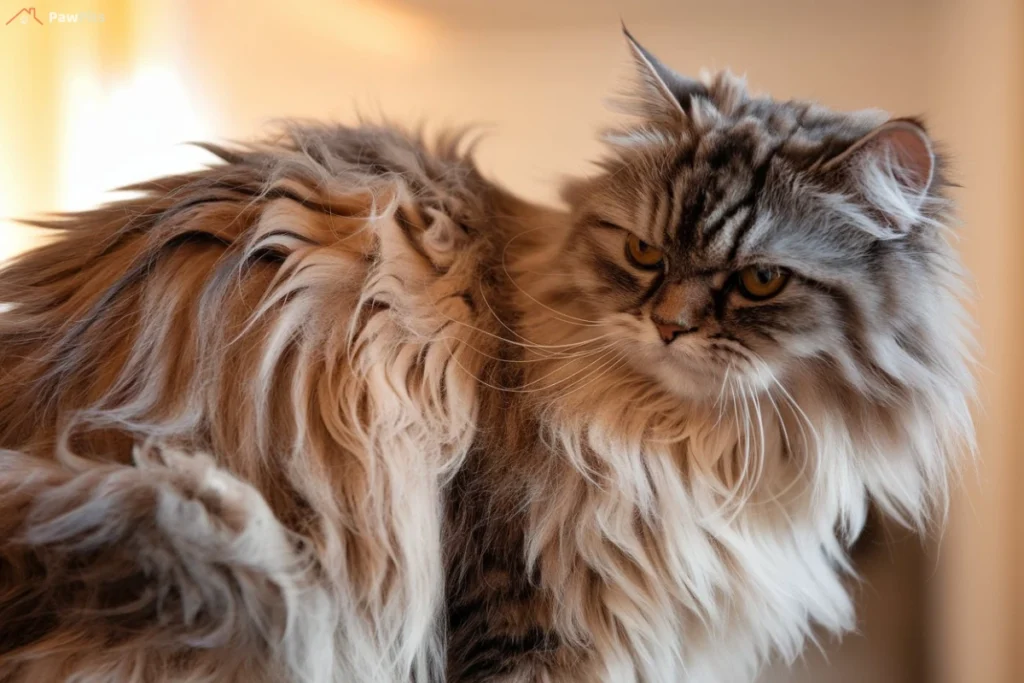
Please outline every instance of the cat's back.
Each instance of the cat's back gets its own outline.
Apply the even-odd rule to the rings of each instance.
[[[457,255],[466,263],[480,254],[459,254],[470,245],[469,230],[486,233],[492,190],[464,152],[460,135],[442,135],[434,144],[394,127],[290,124],[268,140],[242,147],[204,145],[219,158],[206,170],[147,181],[131,187],[134,196],[93,210],[30,222],[45,228],[44,245],[17,258],[0,270],[0,448],[49,450],[59,425],[77,411],[126,406],[140,375],[147,375],[150,406],[190,393],[192,372],[242,374],[241,358],[260,353],[250,344],[270,332],[265,324],[305,298],[304,308],[323,302],[332,315],[317,335],[342,328],[385,302],[367,295],[372,276],[382,277],[395,265],[406,280],[390,298],[404,298],[410,287],[448,274]],[[193,435],[207,446],[213,436],[194,414]],[[209,355],[232,346],[216,363]]]
[[[218,620],[237,617],[267,600],[268,615],[292,609],[292,668],[319,665],[333,651],[333,680],[389,680],[394,672],[437,670],[440,646],[435,625],[442,585],[440,489],[470,448],[476,424],[478,376],[508,332],[489,311],[504,287],[490,275],[506,240],[500,217],[513,210],[506,195],[482,178],[454,135],[431,144],[393,128],[301,124],[257,145],[209,148],[220,160],[203,171],[148,181],[132,188],[138,195],[96,209],[41,222],[50,232],[47,243],[0,268],[0,510],[2,538],[39,538],[53,517],[98,525],[92,536],[111,546],[76,559],[78,540],[48,534],[45,547],[0,542],[0,597],[0,657],[0,680],[23,680],[72,656],[76,673],[106,671],[110,680],[160,679],[170,660],[221,669],[217,680],[242,680],[252,668],[228,670],[241,660],[193,650],[197,632],[234,633]],[[293,535],[301,540],[295,558],[264,552]],[[153,443],[185,456],[139,458],[137,448]],[[197,608],[156,595],[205,596],[217,604]],[[162,576],[172,583],[140,595],[121,586],[152,586]],[[281,597],[311,601],[326,589],[330,602],[292,604]],[[205,538],[189,560],[182,548],[196,538]],[[101,501],[106,513],[98,518],[83,507]],[[144,541],[124,536],[133,529],[149,530]],[[277,622],[265,616],[252,622],[270,630]],[[293,624],[305,623],[318,638],[305,637]],[[58,646],[71,641],[83,644],[70,654]],[[181,517],[198,502],[204,514]],[[332,650],[322,642],[344,632]],[[357,617],[345,605],[364,605]]]

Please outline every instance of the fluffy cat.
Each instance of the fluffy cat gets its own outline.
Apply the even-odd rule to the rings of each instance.
[[[767,657],[795,658],[816,627],[839,633],[853,626],[845,549],[861,530],[868,503],[921,528],[942,505],[957,452],[972,447],[970,345],[958,260],[946,240],[950,211],[942,162],[920,123],[875,112],[837,113],[811,104],[754,97],[729,73],[699,83],[673,73],[627,35],[640,79],[629,109],[639,120],[604,135],[610,150],[593,176],[566,184],[567,212],[531,205],[480,176],[458,135],[431,144],[390,126],[290,125],[279,138],[239,148],[207,146],[222,161],[205,170],[141,183],[134,198],[44,222],[53,239],[0,269],[0,516],[0,681],[47,681],[426,682],[735,682],[751,680]]]

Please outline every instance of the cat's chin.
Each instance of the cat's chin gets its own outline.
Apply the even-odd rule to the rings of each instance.
[[[714,401],[721,394],[730,368],[725,365],[702,364],[697,361],[671,353],[662,352],[648,355],[641,355],[634,359],[633,365],[636,370],[648,377],[662,388],[673,394],[689,401]]]
[[[734,364],[682,354],[666,348],[655,348],[652,353],[638,354],[633,360],[634,368],[672,394],[691,402],[710,403],[721,401],[729,395],[741,391],[748,395],[766,390],[774,383],[774,374],[766,363],[764,372],[754,372],[748,367],[741,367]]]

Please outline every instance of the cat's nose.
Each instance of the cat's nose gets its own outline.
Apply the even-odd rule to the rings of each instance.
[[[666,345],[671,343],[678,337],[685,334],[691,333],[697,330],[697,326],[687,327],[674,323],[670,323],[657,320],[653,320],[655,326],[662,340]]]
[[[663,283],[655,297],[650,314],[652,320],[662,341],[667,345],[680,336],[694,332],[713,315],[713,302],[707,277],[694,277],[676,281]]]

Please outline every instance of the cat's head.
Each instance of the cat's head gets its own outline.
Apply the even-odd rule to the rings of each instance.
[[[751,96],[741,81],[727,73],[698,82],[672,72],[627,34],[640,79],[630,112],[642,119],[635,125],[607,133],[611,152],[593,177],[568,183],[564,195],[572,209],[573,229],[563,255],[573,276],[572,297],[606,334],[626,345],[634,365],[673,392],[691,399],[714,399],[727,381],[741,382],[755,390],[802,378],[869,398],[877,404],[910,400],[908,392],[958,389],[970,383],[965,363],[957,261],[943,234],[948,208],[941,162],[923,126],[914,119],[892,119],[877,111],[838,113],[813,104]]]

